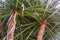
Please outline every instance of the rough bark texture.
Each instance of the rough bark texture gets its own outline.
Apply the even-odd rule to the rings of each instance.
[[[41,25],[38,33],[37,40],[42,40],[43,38],[44,33],[46,25],[46,20],[43,20],[41,23]]]
[[[11,15],[9,19],[7,24],[8,26],[7,37],[7,39],[5,40],[13,40],[14,36],[14,29],[11,28],[15,28],[14,27],[16,23],[16,19],[15,21],[17,15],[17,11],[13,10],[11,13]]]

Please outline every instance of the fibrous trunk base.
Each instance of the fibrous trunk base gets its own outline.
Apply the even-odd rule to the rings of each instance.
[[[46,20],[43,20],[40,25],[40,28],[38,33],[37,40],[42,40],[43,38],[44,33],[46,25]]]

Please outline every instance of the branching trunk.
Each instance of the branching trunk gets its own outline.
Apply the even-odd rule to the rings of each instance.
[[[46,20],[43,20],[41,23],[41,25],[38,33],[37,40],[42,40],[43,38],[44,33],[46,25]]]
[[[17,14],[18,14],[16,10],[13,10],[11,13],[10,17],[7,24],[8,26],[7,37],[7,39],[5,40],[13,40],[14,36],[14,31],[16,23],[16,18]]]

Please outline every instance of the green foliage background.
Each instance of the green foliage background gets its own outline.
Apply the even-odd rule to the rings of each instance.
[[[16,9],[17,10],[19,15],[17,16],[16,21],[16,27],[14,36],[14,40],[36,40],[37,39],[37,35],[39,34],[37,34],[39,30],[39,28],[41,21],[45,19],[46,20],[47,20],[46,30],[45,31],[44,35],[43,40],[47,40],[51,39],[52,40],[56,38],[57,31],[58,32],[60,32],[58,28],[59,28],[58,25],[60,25],[60,15],[58,13],[57,14],[55,10],[51,10],[53,11],[49,10],[50,8],[50,4],[48,5],[48,3],[43,3],[39,0],[22,0],[24,1],[20,0],[8,0],[10,1],[6,0],[6,2],[4,3],[0,3],[3,5],[1,6],[0,7],[0,23],[3,27],[3,28],[0,32],[0,40],[4,40],[2,39],[6,36],[7,32],[7,23],[10,16],[10,13],[12,9]],[[23,16],[22,13],[22,7],[21,6],[23,2],[25,7],[24,9]],[[45,8],[48,6],[47,5],[49,6],[46,10]]]

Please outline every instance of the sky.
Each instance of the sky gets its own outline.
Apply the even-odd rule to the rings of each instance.
[[[5,2],[5,0],[0,0],[3,2]]]

